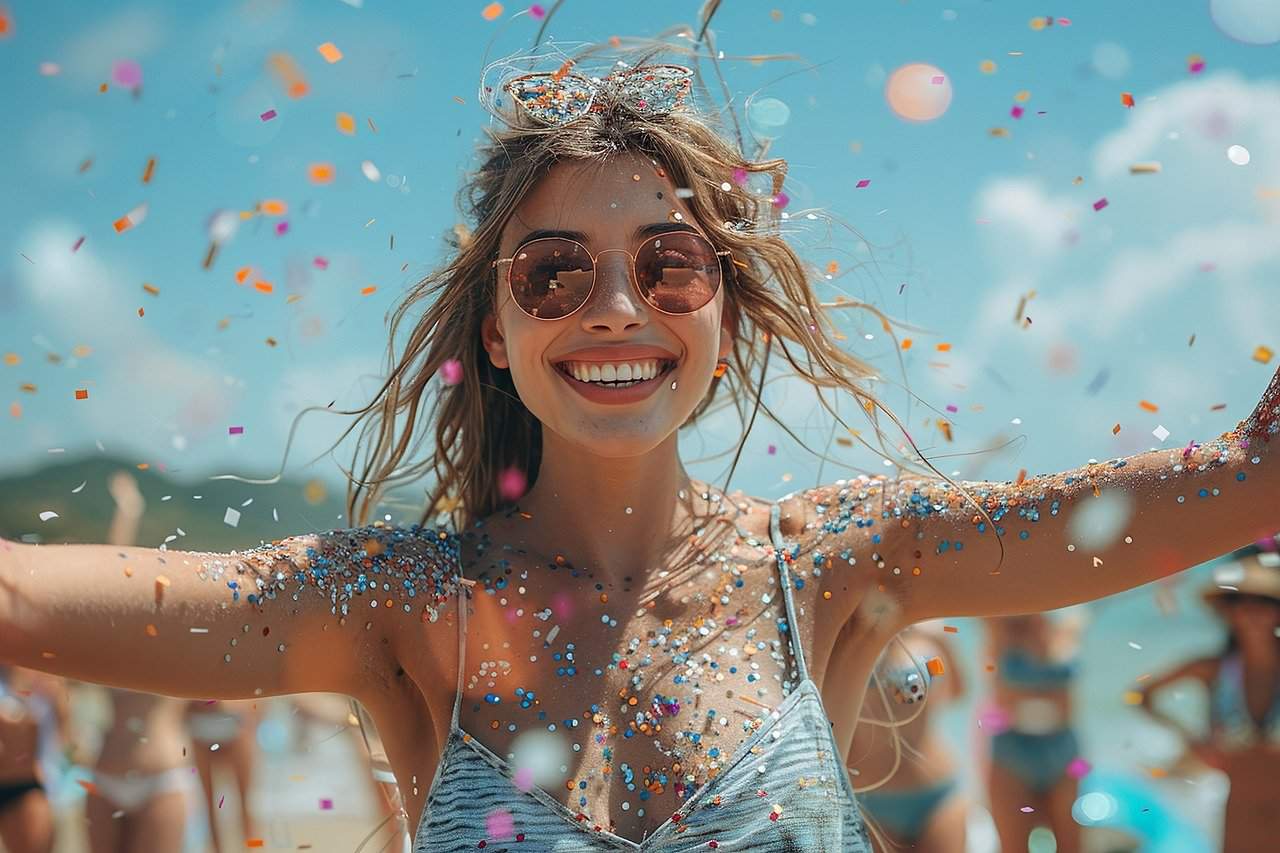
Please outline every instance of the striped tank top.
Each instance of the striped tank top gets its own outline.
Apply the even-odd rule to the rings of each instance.
[[[513,767],[459,727],[467,607],[459,606],[459,673],[450,729],[415,836],[413,853],[486,850],[562,853],[617,850],[651,853],[690,853],[710,850],[761,853],[835,853],[871,853],[871,844],[816,684],[809,676],[798,632],[788,565],[800,550],[782,541],[779,525],[779,505],[771,506],[770,532],[787,612],[782,645],[789,645],[799,682],[768,715],[764,724],[744,741],[721,771],[687,798],[670,818],[638,842],[590,824],[537,785],[517,786]]]

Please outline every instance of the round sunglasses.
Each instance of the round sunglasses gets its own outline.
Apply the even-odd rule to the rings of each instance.
[[[729,251],[715,249],[708,239],[693,231],[674,231],[655,235],[640,243],[633,254],[623,249],[606,249],[595,255],[579,242],[564,237],[547,237],[531,240],[518,247],[512,257],[493,261],[492,267],[507,263],[507,281],[513,301],[531,318],[543,320],[556,320],[569,316],[586,304],[594,288],[599,257],[610,251],[624,252],[631,261],[632,281],[646,303],[662,313],[680,315],[692,313],[709,303],[720,287],[722,276],[721,257],[732,257]]]

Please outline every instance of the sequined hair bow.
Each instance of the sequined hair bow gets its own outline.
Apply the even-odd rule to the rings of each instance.
[[[590,113],[604,111],[603,101],[615,101],[635,113],[649,117],[669,113],[681,107],[692,88],[692,70],[683,66],[667,64],[644,65],[617,70],[602,78],[591,78],[568,72],[571,64],[567,64],[554,73],[536,73],[519,76],[504,84],[503,89],[534,119],[547,125],[564,125]]]

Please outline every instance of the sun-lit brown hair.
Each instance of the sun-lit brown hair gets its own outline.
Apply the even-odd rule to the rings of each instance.
[[[714,406],[734,405],[743,425],[730,477],[758,411],[794,434],[760,399],[771,355],[777,351],[798,376],[818,388],[841,389],[855,396],[879,433],[879,415],[894,418],[867,389],[866,380],[877,372],[835,342],[838,336],[826,309],[850,306],[873,313],[887,332],[890,320],[869,304],[848,298],[821,304],[811,283],[822,273],[803,262],[781,234],[781,194],[788,169],[784,159],[749,159],[717,129],[714,114],[689,108],[646,118],[601,95],[600,110],[561,126],[549,127],[506,111],[500,128],[488,130],[478,153],[479,167],[466,177],[457,197],[466,224],[455,227],[446,262],[410,289],[391,315],[387,375],[370,403],[348,414],[358,416],[338,441],[362,424],[349,481],[346,510],[353,526],[367,523],[386,491],[434,473],[421,523],[446,512],[459,532],[504,505],[498,478],[506,468],[523,471],[531,487],[537,476],[541,455],[541,425],[519,398],[509,370],[494,368],[481,341],[481,321],[495,306],[496,273],[492,266],[504,227],[520,202],[557,161],[602,163],[624,151],[646,157],[680,189],[691,191],[685,201],[705,234],[720,248],[733,253],[724,278],[725,304],[736,333],[726,373],[714,379],[684,426],[693,425]],[[455,358],[460,364],[461,381],[446,386],[440,369]],[[433,441],[431,454],[419,459],[416,450],[429,432]],[[397,348],[397,332],[406,321],[413,324],[407,339]],[[655,51],[649,46],[641,57],[629,55],[633,67],[650,60]],[[843,424],[821,393],[822,405]]]

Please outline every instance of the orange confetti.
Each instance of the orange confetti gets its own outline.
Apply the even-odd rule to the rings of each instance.
[[[904,351],[910,349],[912,345],[912,339],[907,338],[902,340],[901,347]]]
[[[1158,406],[1155,404],[1145,400],[1139,401],[1139,407],[1145,411],[1153,413],[1158,412]]]
[[[267,281],[261,280],[254,281],[254,288],[260,292],[268,294],[273,293],[273,284]]]
[[[112,224],[117,233],[122,233],[132,227],[132,224],[127,216],[119,218]]]
[[[245,280],[250,274],[253,268],[245,266],[236,271],[235,277],[238,284],[243,284]]]
[[[1020,486],[1024,483],[1027,475],[1026,469],[1020,469],[1017,479],[1016,484]]]
[[[268,66],[285,88],[289,96],[296,99],[305,96],[309,91],[309,87],[302,74],[300,68],[292,57],[285,53],[275,53],[268,58]]]
[[[1263,364],[1269,363],[1274,355],[1273,350],[1265,346],[1259,345],[1255,350],[1253,354],[1253,359]]]
[[[354,135],[356,132],[356,124],[353,116],[349,113],[341,112],[336,115],[336,121],[337,129],[342,133],[346,135]]]
[[[827,274],[834,275],[838,272],[839,266],[836,261],[830,261],[827,266],[826,269]]]
[[[288,209],[287,203],[281,200],[273,199],[270,199],[260,202],[259,209],[264,215],[275,216],[282,216],[286,214]]]
[[[496,20],[503,12],[503,4],[495,2],[484,7],[481,13],[483,18],[488,21]]]
[[[1132,94],[1128,92],[1123,92],[1121,95],[1121,102],[1125,107],[1132,108],[1135,104],[1135,102]]]
[[[1118,434],[1121,430],[1121,425],[1117,422],[1112,429],[1113,435]]]
[[[157,287],[148,283],[144,283],[143,286],[144,291],[153,296],[158,296],[160,291]]]
[[[949,422],[945,420],[939,419],[938,424],[939,428],[948,442],[952,442],[954,440],[951,426]]]
[[[21,404],[17,402],[12,402],[9,409],[10,416],[16,419],[22,417],[22,409]]]
[[[247,847],[254,848],[259,848],[264,847],[264,840],[259,838],[253,838],[251,839],[247,839],[246,843]]]
[[[936,677],[944,674],[944,666],[943,661],[939,658],[935,657],[928,660],[926,663],[927,670],[930,675]]]
[[[148,159],[141,182],[145,184],[149,183],[153,175],[156,159],[153,157]]]
[[[334,178],[334,168],[332,164],[324,163],[314,163],[309,166],[308,171],[308,175],[311,182],[318,184],[327,184],[332,182]]]
[[[76,779],[77,783],[83,787],[85,791],[92,795],[97,794],[97,787],[93,782],[82,779]]]
[[[376,289],[376,285],[370,285],[361,289],[361,295],[367,296],[375,292],[377,288]]]
[[[942,630],[946,633],[958,633],[958,627],[954,626],[944,625]]]
[[[79,400],[83,400],[88,399],[88,393],[87,389],[77,389],[75,392],[75,399]]]
[[[153,637],[158,636],[158,628],[153,624],[147,624],[145,627],[145,632],[148,636]]]
[[[952,344],[948,343],[938,343],[936,346],[937,351],[942,352],[949,352],[952,348]]]
[[[5,353],[3,360],[4,364],[8,366],[15,366],[21,363],[21,357],[16,353]]]
[[[326,61],[331,64],[338,62],[343,58],[342,52],[331,42],[327,42],[318,46],[317,50]]]

